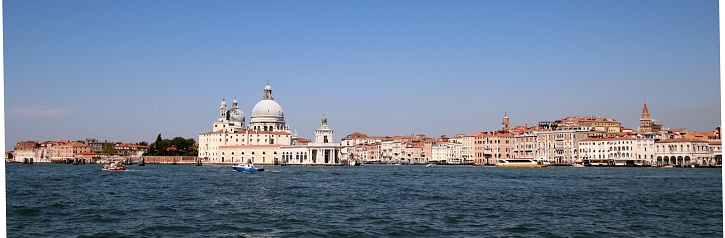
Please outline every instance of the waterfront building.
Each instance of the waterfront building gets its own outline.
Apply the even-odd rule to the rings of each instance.
[[[721,140],[716,140],[714,141],[710,141],[709,144],[709,153],[711,157],[711,158],[705,160],[702,165],[722,165],[722,149]]]
[[[372,155],[367,155],[363,156],[362,152],[368,150],[363,150],[359,147],[366,146],[364,147],[374,146],[381,147],[383,140],[390,141],[390,137],[380,136],[370,136],[359,132],[355,132],[341,139],[341,157],[347,161],[352,160],[362,163],[372,159],[374,157],[379,163],[382,156],[390,156],[392,159],[392,145],[386,145],[384,153],[381,148],[377,148],[378,154]]]
[[[432,146],[432,156],[429,161],[433,163],[446,164],[462,164],[463,162],[460,156],[461,155],[462,147],[461,143],[453,141],[439,141],[436,145]]]
[[[709,142],[705,140],[692,138],[678,138],[676,139],[666,139],[655,142],[655,148],[656,164],[660,166],[665,165],[683,166],[698,165],[708,165],[712,164],[714,160],[710,153],[711,151]]]
[[[636,144],[634,148],[634,152],[636,161],[640,161],[644,165],[655,165],[655,143],[658,138],[655,133],[648,132],[644,133],[639,131],[636,135],[636,141],[635,139]]]
[[[87,144],[91,149],[91,151],[95,152],[99,152],[103,151],[104,147],[104,145],[108,142],[100,142],[98,141],[94,138],[88,138],[85,140],[85,144]]]
[[[527,128],[514,135],[514,142],[515,146],[514,151],[514,158],[537,158],[535,153],[536,149],[537,129],[542,129],[536,126],[535,129],[529,129]]]
[[[428,159],[425,157],[424,146],[424,142],[421,140],[411,141],[405,142],[402,162],[408,164],[423,164],[428,163]]]
[[[424,136],[423,135],[421,140],[423,144],[423,151],[421,155],[421,159],[427,161],[424,163],[428,163],[432,156],[432,147],[437,144],[437,140],[434,138],[429,138]]]
[[[490,132],[484,135],[487,150],[490,155],[489,164],[497,164],[499,160],[506,159],[510,159],[514,158],[514,149],[515,147],[513,134],[509,132],[497,131],[493,131],[495,132]]]
[[[635,138],[630,136],[624,137],[586,138],[578,142],[578,151],[581,159],[585,164],[600,165],[631,166],[641,166],[645,164],[643,160],[637,160],[635,154]]]
[[[57,162],[63,162],[76,159],[85,159],[90,163],[92,158],[99,158],[103,149],[96,151],[91,145],[99,143],[94,140],[85,140],[90,143],[84,143],[84,141],[54,140],[56,141],[48,141],[40,143],[33,141],[29,141],[19,142],[15,147],[13,154],[13,162],[23,162],[23,159],[33,159],[34,162],[44,163]],[[131,156],[129,157],[139,156],[145,151],[146,146],[130,143],[114,143],[117,150],[115,154],[110,156]]]
[[[558,164],[571,164],[575,162],[579,156],[578,153],[578,142],[589,137],[600,137],[607,133],[606,132],[600,131],[594,131],[592,126],[573,124],[569,124],[564,126],[557,126],[552,130],[536,132],[536,145],[537,143],[535,154],[536,158],[543,159],[551,163]]]
[[[68,142],[70,143],[66,143],[56,146],[57,150],[57,156],[55,156],[51,157],[51,160],[58,160],[73,159],[75,155],[81,153],[92,152],[90,146],[87,145],[83,143],[75,142]]]
[[[141,145],[134,143],[126,143],[118,142],[113,145],[116,151],[116,153],[125,156],[132,156],[139,157],[143,155],[146,151],[148,147],[148,146]],[[90,150],[93,151],[93,149]]]
[[[23,162],[24,159],[34,159],[36,162],[39,157],[39,150],[40,144],[35,141],[22,141],[17,143],[13,150],[12,157],[14,162]]]
[[[477,133],[473,133],[466,135],[468,136],[472,136],[474,141],[473,144],[473,157],[474,163],[483,164],[488,164],[487,161],[488,157],[485,156],[491,154],[486,154],[486,146],[484,134],[483,132],[475,132]]]
[[[575,117],[569,117],[558,120],[553,122],[554,127],[558,128],[563,127],[580,126],[584,126],[591,127],[595,131],[599,131],[609,133],[617,133],[622,132],[621,123],[620,123],[613,119],[607,119],[601,116],[597,117],[588,117],[579,116]]]
[[[245,125],[245,115],[238,105],[236,97],[232,103],[232,107],[228,109],[225,99],[220,103],[219,116],[217,120],[212,123],[212,131],[199,134],[199,156],[207,162],[236,164],[249,162],[259,164],[290,164],[313,165],[340,165],[340,144],[333,142],[333,130],[328,127],[326,114],[323,114],[320,127],[315,131],[315,142],[303,142],[296,134],[292,134],[285,122],[284,113],[280,105],[274,99],[271,86],[268,84],[264,87],[262,99],[253,107],[249,123]]]
[[[460,159],[460,163],[465,164],[470,164],[474,163],[474,154],[475,134],[460,134],[455,136],[450,140],[461,145],[460,155],[458,156]]]

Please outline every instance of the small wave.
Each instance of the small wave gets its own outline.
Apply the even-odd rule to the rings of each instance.
[[[88,235],[79,235],[78,238],[93,237],[112,237],[110,238],[117,237],[131,237],[129,236],[124,234],[116,231],[102,231],[104,232],[99,232]]]

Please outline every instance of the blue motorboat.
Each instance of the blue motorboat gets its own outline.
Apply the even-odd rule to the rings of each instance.
[[[258,168],[253,165],[254,164],[248,163],[250,164],[240,164],[233,166],[233,169],[239,172],[260,172],[264,171],[264,168]]]

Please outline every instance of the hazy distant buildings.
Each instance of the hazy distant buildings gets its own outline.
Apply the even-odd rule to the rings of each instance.
[[[88,139],[84,141],[79,141],[59,140],[42,142],[30,141],[19,141],[12,152],[13,158],[12,162],[22,162],[26,159],[31,159],[35,162],[44,163],[72,161],[78,159],[82,159],[89,162],[102,156],[122,156],[135,157],[140,156],[147,150],[147,146],[131,143],[125,143],[119,142],[115,143],[105,142],[99,142],[94,139]],[[105,154],[104,149],[106,145],[113,147],[112,154]]]

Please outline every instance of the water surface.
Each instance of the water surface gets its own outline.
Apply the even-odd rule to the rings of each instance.
[[[267,171],[259,173],[242,173],[233,171],[231,166],[152,165],[130,166],[128,171],[101,171],[102,165],[18,164],[6,163],[7,232],[9,237],[322,237],[652,237],[723,237],[722,182],[721,169],[635,168],[587,168],[553,167],[538,169],[507,169],[492,167],[452,166],[414,166],[372,165],[354,167],[266,166]]]

